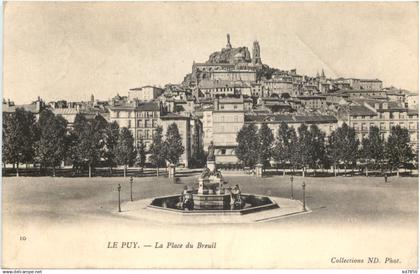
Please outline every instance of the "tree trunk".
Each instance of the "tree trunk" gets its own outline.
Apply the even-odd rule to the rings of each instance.
[[[109,169],[109,174],[111,178],[112,176],[112,164]]]
[[[159,177],[159,167],[157,165],[156,173],[157,171],[156,176]]]
[[[305,177],[305,166],[303,166],[302,169],[302,177]]]
[[[368,161],[366,158],[366,167],[365,171],[366,173],[365,172],[367,178],[368,176]]]
[[[334,173],[335,178],[337,176],[337,172],[336,163],[334,163],[333,167]]]
[[[53,177],[57,176],[56,175],[56,169],[54,164],[53,166]]]
[[[397,174],[396,174],[398,178],[400,176],[399,167],[397,167],[396,170]]]
[[[91,168],[92,170],[91,165],[92,164],[89,164],[89,169],[88,174],[89,172],[89,178],[91,178],[92,174],[91,170],[92,172]]]
[[[347,172],[347,165],[345,165],[345,171],[344,176],[346,176]]]
[[[127,166],[125,163],[124,168],[124,179],[126,176],[127,170]]]
[[[17,163],[16,168],[16,177],[19,177],[19,163]]]

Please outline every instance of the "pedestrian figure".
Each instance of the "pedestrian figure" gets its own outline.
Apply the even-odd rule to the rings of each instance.
[[[387,173],[384,173],[384,178],[386,184],[387,182]]]

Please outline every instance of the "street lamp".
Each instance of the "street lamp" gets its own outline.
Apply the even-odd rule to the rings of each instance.
[[[307,211],[306,206],[306,202],[305,189],[306,185],[304,181],[302,184],[303,198],[303,211]]]
[[[129,180],[130,186],[130,196],[132,202],[133,200],[133,196],[132,187],[133,181],[133,177],[130,177],[130,182]]]
[[[294,179],[293,174],[290,178],[291,184],[291,199],[294,199],[293,187],[293,183]]]
[[[117,188],[118,192],[118,212],[121,212],[121,200],[120,198],[121,186],[119,183]]]

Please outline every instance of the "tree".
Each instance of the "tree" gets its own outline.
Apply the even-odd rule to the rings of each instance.
[[[112,122],[107,124],[104,134],[104,145],[102,149],[101,157],[105,160],[106,163],[109,168],[110,175],[112,175],[112,168],[116,163],[116,149],[118,141],[119,133],[119,127],[118,122],[114,121]]]
[[[153,137],[152,143],[150,147],[149,151],[151,154],[149,158],[151,163],[156,167],[157,176],[159,176],[159,167],[162,167],[165,163],[165,157],[164,144],[162,138],[162,127],[158,126],[155,131]]]
[[[143,138],[140,138],[139,142],[136,149],[136,153],[135,164],[140,167],[141,167],[141,171],[142,170],[145,164],[146,160],[146,147],[143,141]]]
[[[289,133],[290,133],[288,125],[283,121],[279,126],[275,144],[273,151],[273,156],[274,160],[283,164],[289,160],[290,158],[290,138]],[[285,174],[285,169],[283,165],[283,177]]]
[[[414,158],[410,144],[410,138],[408,130],[397,125],[397,126],[391,128],[391,132],[388,138],[386,145],[386,156],[390,165],[392,169],[397,169],[397,176],[399,176],[399,169],[401,165],[410,161]]]
[[[345,122],[341,127],[337,128],[330,136],[327,150],[332,162],[334,166],[334,173],[336,177],[336,172],[337,164],[343,161],[345,168],[345,173],[347,172],[347,168],[349,164],[354,165],[358,157],[358,153],[359,141],[356,137],[355,129],[349,127]]]
[[[36,146],[36,154],[43,166],[46,167],[51,166],[53,169],[53,175],[55,178],[56,172],[56,166],[60,164],[60,162],[64,160],[66,153],[67,146],[66,145],[67,125],[67,121],[61,116],[56,116],[48,109],[44,109],[40,114],[40,118],[38,122],[38,126],[40,134],[39,139]]]
[[[360,143],[356,135],[355,129],[350,127],[345,123],[341,127],[344,132],[344,136],[345,136],[343,145],[342,147],[341,158],[344,163],[345,169],[345,175],[347,172],[347,168],[350,164],[351,165],[353,169],[355,164],[358,158],[359,147]]]
[[[116,158],[118,163],[122,165],[124,165],[124,177],[126,177],[127,170],[127,166],[132,163],[133,160],[135,156],[134,149],[134,139],[130,131],[125,127],[123,127],[120,131],[116,148]]]
[[[316,169],[319,165],[324,163],[326,155],[325,154],[325,133],[322,132],[317,125],[313,124],[312,124],[309,129],[309,153],[310,157],[309,161],[310,165]]]
[[[194,133],[192,139],[191,137],[192,149],[192,156],[191,163],[193,167],[204,167],[206,160],[206,156],[203,147],[201,136],[202,134],[200,125],[201,123],[198,119],[194,121]]]
[[[296,168],[300,162],[300,151],[298,138],[296,132],[296,131],[293,126],[288,129],[289,143],[288,151],[289,160],[293,170],[293,175]]]
[[[311,150],[311,143],[310,134],[308,130],[308,128],[306,124],[302,124],[298,129],[298,137],[297,154],[299,155],[298,162],[302,167],[302,176],[305,177],[306,166],[307,167],[308,166],[312,159]]]
[[[370,127],[368,137],[362,140],[362,147],[360,151],[360,156],[364,158],[366,162],[366,176],[368,176],[368,165],[370,161],[373,161],[375,168],[379,162],[383,161],[385,154],[385,146],[383,138],[381,136],[379,128],[375,126]]]
[[[238,144],[235,150],[236,155],[241,162],[247,167],[252,167],[256,164],[257,160],[258,150],[257,130],[254,124],[245,124],[237,134],[236,140]]]
[[[19,163],[29,163],[33,161],[34,155],[36,137],[36,124],[35,117],[32,113],[21,108],[17,108],[14,113],[4,116],[5,122],[4,121],[5,127],[3,146],[4,159],[8,163],[16,164],[16,176],[19,176]]]
[[[179,159],[184,152],[185,148],[182,144],[182,139],[179,133],[178,126],[174,123],[173,123],[167,128],[166,135],[164,145],[165,157],[168,162],[175,165],[179,163]]]
[[[327,154],[330,159],[330,162],[332,162],[334,171],[334,176],[337,176],[337,164],[339,164],[340,160],[341,152],[340,145],[341,145],[339,133],[341,133],[336,130],[334,131],[333,131],[329,137],[327,149]]]
[[[84,115],[78,113],[75,118],[72,129],[70,131],[68,135],[66,140],[68,149],[67,157],[71,160],[73,168],[73,171],[77,174],[81,171],[82,163],[81,155],[80,155],[78,151],[79,149],[79,143],[81,136],[82,132],[84,129],[88,124],[88,123]]]
[[[258,148],[257,153],[258,151],[258,156],[257,158],[259,163],[264,165],[265,166],[268,164],[270,159],[272,155],[272,146],[274,139],[273,133],[266,123],[263,123],[259,129],[257,134]]]
[[[72,136],[74,138],[71,149],[71,156],[73,161],[73,165],[75,165],[77,170],[84,165],[88,165],[88,172],[90,178],[92,175],[92,170],[100,158],[101,152],[103,145],[103,132],[98,129],[102,128],[99,125],[101,122],[97,120],[88,120],[81,114],[77,114],[75,120],[73,127]]]

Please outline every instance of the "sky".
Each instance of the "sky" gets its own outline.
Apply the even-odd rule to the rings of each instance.
[[[247,46],[251,51],[253,40],[259,40],[263,64],[282,69],[296,69],[299,74],[314,75],[323,68],[327,77],[379,78],[384,81],[384,86],[394,86],[418,92],[418,8],[416,2],[385,2],[381,3],[363,2],[296,2],[229,2],[180,2],[176,3],[160,2],[66,2],[6,2],[4,10],[4,53],[3,98],[9,98],[17,103],[29,103],[39,96],[47,101],[63,99],[80,101],[89,100],[92,93],[96,99],[106,100],[118,94],[127,95],[129,89],[146,85],[162,86],[168,83],[181,83],[185,74],[191,72],[193,61],[204,62],[212,52],[218,51],[226,45],[226,33],[230,34],[232,47]]]

